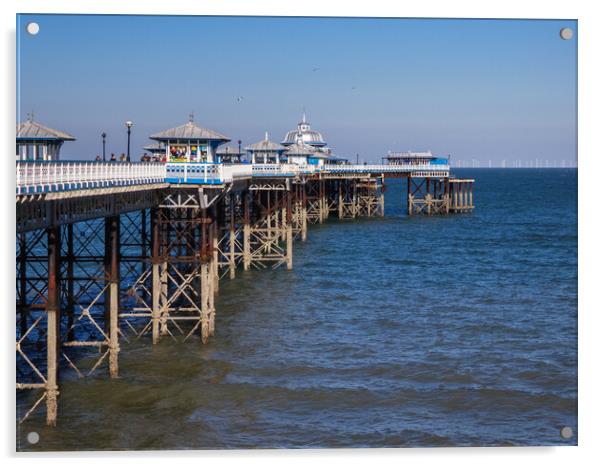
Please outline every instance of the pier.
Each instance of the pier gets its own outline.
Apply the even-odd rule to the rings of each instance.
[[[330,155],[323,141],[310,131],[305,116],[299,126],[318,142],[313,151],[302,140],[292,144],[290,133],[282,146],[265,140],[249,148],[262,163],[222,163],[221,158],[241,151],[216,151],[217,143],[205,146],[201,136],[223,141],[228,139],[216,133],[198,133],[194,144],[183,145],[170,131],[157,134],[157,151],[179,158],[179,162],[75,162],[55,160],[20,160],[16,162],[17,303],[16,355],[17,359],[17,392],[35,391],[34,402],[20,413],[18,421],[23,422],[33,413],[45,407],[47,425],[57,425],[61,374],[70,371],[80,378],[103,374],[113,378],[128,376],[119,372],[119,355],[131,341],[142,339],[156,345],[163,340],[206,343],[215,335],[216,297],[222,279],[234,279],[242,270],[294,267],[294,242],[308,240],[311,225],[335,218],[345,221],[358,218],[384,216],[386,181],[391,178],[406,178],[408,215],[442,215],[472,211],[474,180],[451,177],[448,160],[433,157],[430,153],[389,154],[387,163],[371,165],[341,163]],[[311,163],[302,163],[304,154],[312,158]]]

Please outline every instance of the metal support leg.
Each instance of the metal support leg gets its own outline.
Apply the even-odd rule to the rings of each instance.
[[[209,266],[206,262],[201,265],[201,274],[200,272],[201,286],[201,340],[203,344],[207,343],[209,336],[209,303],[208,299],[210,292]]]
[[[209,287],[207,299],[208,313],[208,336],[213,336],[215,332],[215,295],[217,294],[217,290],[215,288],[217,274],[216,276],[215,272],[208,282]],[[214,259],[209,265],[209,270],[210,270],[216,267],[216,262]]]
[[[157,344],[160,336],[159,328],[161,313],[161,277],[160,266],[161,262],[160,253],[160,237],[159,214],[159,210],[155,208],[151,210],[151,240],[152,276],[152,340],[153,344]]]
[[[324,210],[325,210],[324,203],[324,184],[323,180],[318,180],[319,186],[319,202],[318,200],[319,208],[319,222],[320,224],[324,222],[325,217]]]
[[[214,215],[214,220],[210,227],[211,234],[211,238],[212,258],[210,270],[211,270],[212,288],[212,295],[219,293],[219,268],[218,264],[219,256],[219,250],[218,246],[219,242],[218,232],[219,234],[218,223]]]
[[[246,193],[244,196],[244,213],[243,236],[243,267],[245,271],[249,271],[251,259],[250,246],[250,211],[249,198],[250,194]]]
[[[301,213],[302,217],[302,241],[305,241],[307,238],[307,225],[308,221],[307,216],[307,195],[306,190],[304,185],[302,186],[301,195],[302,209]]]
[[[229,238],[229,273],[230,279],[235,278],[236,272],[236,243],[235,214],[235,205],[234,196],[230,196],[230,201]]]
[[[293,265],[293,245],[292,222],[292,210],[291,195],[290,191],[286,193],[286,208],[285,206],[286,224],[285,226],[286,230],[286,259],[287,269],[292,269]]]
[[[23,335],[27,332],[28,325],[27,324],[28,313],[27,304],[27,239],[25,233],[19,233],[19,254],[18,258],[19,264],[19,297],[18,295],[19,303],[20,334]]]
[[[47,367],[46,390],[46,403],[47,411],[46,422],[48,426],[56,426],[58,407],[58,344],[60,337],[60,276],[60,228],[56,227],[47,230],[48,240],[48,280],[46,313],[47,311]]]
[[[385,216],[385,189],[386,191],[385,179],[384,175],[382,175],[381,180],[380,201],[380,216],[383,217]]]
[[[343,204],[343,186],[344,180],[339,180],[338,183],[338,215],[339,219],[342,219],[344,215]]]
[[[111,378],[118,378],[118,373],[119,333],[118,326],[119,296],[119,292],[120,270],[119,272],[120,246],[119,236],[120,230],[120,220],[119,216],[112,216],[105,219],[105,276],[108,283],[108,288],[105,297],[106,302],[108,306],[109,322],[109,372]]]
[[[473,183],[471,183],[469,189],[469,207],[472,209],[474,207],[473,202]]]
[[[75,259],[74,254],[74,247],[73,224],[69,224],[65,227],[67,230],[67,252],[66,256],[67,266],[66,272],[67,276],[67,290],[66,303],[67,325],[68,331],[66,336],[68,341],[73,340],[74,336],[73,330],[74,320],[75,301],[74,296],[74,263]]]
[[[408,214],[410,217],[413,213],[413,207],[411,189],[412,180],[410,176],[408,176],[407,181],[407,202]]]

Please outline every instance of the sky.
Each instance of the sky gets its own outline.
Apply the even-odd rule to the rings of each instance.
[[[192,111],[196,124],[222,133],[244,146],[262,140],[266,130],[277,143],[299,123],[304,108],[312,128],[321,132],[336,156],[376,163],[390,150],[431,150],[437,155],[451,155],[453,161],[476,161],[481,165],[548,160],[552,163],[576,164],[577,22],[573,20],[492,20],[156,16],[65,15],[24,15],[17,16],[17,121],[24,121],[33,110],[35,121],[74,135],[78,141],[63,144],[62,159],[92,159],[102,151],[101,132],[107,132],[107,154],[125,152],[128,139],[124,122],[132,120],[132,158],[137,159],[150,134],[186,123]],[[562,40],[558,31],[567,26],[573,29],[573,40]],[[41,31],[33,36],[26,33],[27,23],[37,21]]]

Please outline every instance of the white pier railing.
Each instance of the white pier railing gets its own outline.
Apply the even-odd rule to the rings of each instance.
[[[445,164],[349,165],[328,165],[266,164],[179,163],[134,163],[112,162],[20,162],[16,163],[17,195],[55,192],[94,188],[139,185],[157,183],[200,184],[217,185],[257,177],[292,177],[319,173],[330,174],[378,174],[408,173],[416,177],[440,176],[449,177],[449,165]]]
[[[158,183],[165,182],[165,169],[164,164],[158,163],[91,162],[20,162],[16,162],[16,193],[20,195],[105,187],[111,187]]]
[[[432,172],[449,172],[449,165],[439,164],[388,164],[366,165],[324,165],[321,171],[328,173],[409,173]]]
[[[165,163],[165,181],[170,183],[191,184],[220,184],[232,182],[236,179],[250,178],[252,175],[252,165],[248,164],[231,164],[209,163]]]
[[[255,177],[286,177],[295,176],[301,173],[301,166],[297,164],[271,164],[265,163],[267,164],[252,164],[252,175]]]

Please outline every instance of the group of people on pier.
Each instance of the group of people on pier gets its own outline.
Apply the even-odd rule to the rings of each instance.
[[[140,156],[140,162],[166,162],[166,159],[161,157],[157,155],[149,155],[146,153]],[[118,159],[115,153],[112,153],[108,161],[111,162],[127,162],[127,157],[125,153],[121,153]],[[96,155],[95,160],[97,162],[103,161],[100,155]]]

